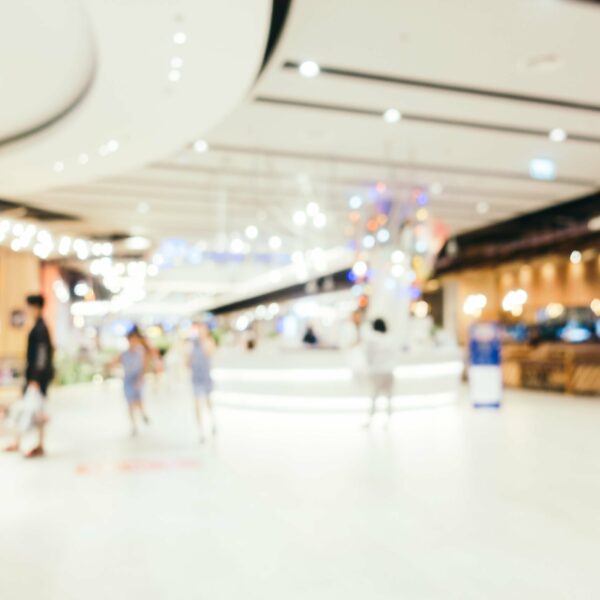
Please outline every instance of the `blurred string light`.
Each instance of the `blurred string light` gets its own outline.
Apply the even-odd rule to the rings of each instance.
[[[56,235],[45,229],[38,230],[37,226],[32,223],[8,220],[1,220],[0,225],[0,243],[7,242],[13,251],[31,250],[37,257],[45,260],[54,255],[65,257],[74,254],[81,260],[85,260],[91,255],[98,257],[111,255],[113,251],[113,244],[109,242],[94,242],[79,238],[74,243],[70,236],[64,235]]]

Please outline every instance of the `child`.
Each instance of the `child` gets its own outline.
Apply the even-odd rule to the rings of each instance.
[[[117,362],[120,362],[124,370],[124,393],[128,406],[131,423],[131,433],[134,437],[137,433],[137,429],[135,417],[136,408],[141,415],[144,422],[148,424],[149,420],[145,412],[143,404],[143,380],[146,364],[148,359],[142,337],[136,326],[127,335],[129,347],[125,352],[123,352]]]
[[[216,425],[210,397],[213,387],[213,383],[211,375],[211,358],[214,353],[215,344],[206,325],[197,322],[193,324],[192,333],[192,347],[189,359],[189,364],[191,372],[197,422],[200,429],[200,442],[203,443],[205,439],[203,430],[202,409],[202,401],[206,401],[206,406],[211,417],[212,427],[212,434],[216,435]]]
[[[371,391],[371,409],[365,427],[369,427],[376,411],[376,401],[379,396],[387,397],[388,407],[388,420],[392,415],[392,402],[394,383],[394,369],[396,358],[392,341],[387,333],[387,327],[384,319],[378,318],[373,322],[372,330],[365,343],[366,361],[369,375]]]

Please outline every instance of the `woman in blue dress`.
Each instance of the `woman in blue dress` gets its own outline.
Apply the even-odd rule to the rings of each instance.
[[[210,417],[212,428],[212,434],[216,435],[216,423],[210,397],[213,387],[213,383],[211,375],[211,359],[214,353],[215,345],[207,326],[203,323],[195,322],[192,327],[192,346],[189,359],[191,374],[196,416],[200,432],[200,443],[205,441],[203,422],[203,404],[205,404]]]
[[[142,336],[136,326],[127,335],[129,346],[127,350],[120,355],[120,362],[124,371],[124,393],[128,406],[131,423],[131,432],[133,437],[137,434],[137,428],[135,416],[136,410],[140,414],[144,422],[147,424],[149,420],[145,412],[143,404],[143,381],[148,357]]]

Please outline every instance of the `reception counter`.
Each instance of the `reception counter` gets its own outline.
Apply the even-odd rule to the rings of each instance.
[[[352,353],[335,350],[308,349],[286,350],[270,347],[249,352],[237,351],[221,351],[215,359],[213,374],[216,384],[215,401],[223,405],[280,410],[291,409],[295,410],[354,411],[365,410],[369,403],[368,375],[352,366]],[[462,351],[454,348],[428,348],[420,351],[399,353],[394,373],[395,384],[393,404],[395,409],[442,406],[456,402],[464,368]]]

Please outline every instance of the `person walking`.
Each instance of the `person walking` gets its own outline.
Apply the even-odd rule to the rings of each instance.
[[[136,412],[140,414],[145,424],[149,424],[149,420],[144,408],[143,399],[144,375],[149,358],[145,347],[143,337],[138,329],[135,325],[127,335],[128,343],[128,349],[120,355],[116,362],[121,362],[124,372],[124,377],[123,382],[125,398],[127,402],[131,424],[131,436],[137,435]]]
[[[45,300],[43,295],[36,294],[26,297],[27,306],[34,323],[28,337],[27,347],[24,395],[25,405],[22,412],[32,412],[28,415],[21,414],[20,419],[26,418],[38,432],[38,440],[36,445],[23,456],[27,458],[41,457],[45,455],[44,442],[44,436],[47,419],[45,406],[48,388],[54,376],[53,357],[54,350],[49,331],[43,317],[43,311]],[[19,452],[21,444],[22,429],[17,428],[14,442],[4,450],[8,452]]]
[[[213,382],[211,374],[211,361],[215,348],[215,343],[205,323],[195,322],[192,327],[192,346],[189,361],[191,372],[196,417],[200,433],[200,444],[205,441],[203,422],[203,404],[205,404],[211,420],[212,434],[215,435],[217,430],[211,399],[211,395],[213,388]]]
[[[387,330],[387,325],[383,319],[378,318],[373,322],[372,329],[364,343],[365,345],[366,363],[370,386],[371,396],[371,407],[365,427],[370,427],[374,414],[375,416],[377,398],[382,396],[388,399],[388,420],[392,415],[392,400],[394,384],[394,376],[393,372],[396,361],[396,354]]]

